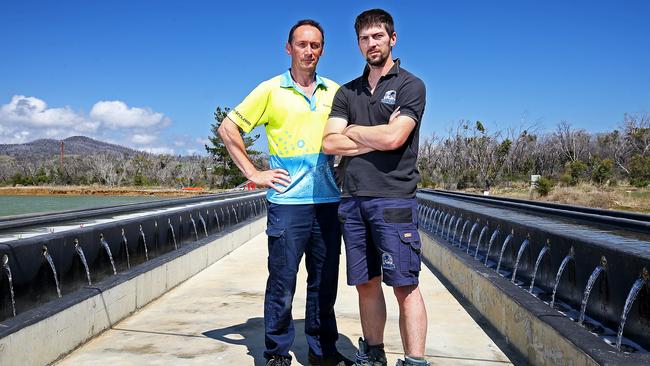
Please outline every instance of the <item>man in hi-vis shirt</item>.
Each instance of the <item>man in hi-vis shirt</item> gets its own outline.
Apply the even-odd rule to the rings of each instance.
[[[340,228],[337,218],[339,191],[332,172],[333,156],[324,154],[321,149],[322,135],[338,85],[332,81],[316,74],[316,66],[323,51],[324,35],[321,26],[313,20],[301,20],[290,30],[286,50],[291,57],[291,69],[258,85],[223,121],[218,131],[235,163],[248,179],[261,187],[268,187],[267,196],[269,203],[267,227],[268,243],[268,275],[264,305],[265,337],[267,366],[283,366],[292,364],[289,351],[294,339],[294,327],[291,313],[298,269],[303,253],[308,273],[305,322],[305,332],[309,349],[309,365],[343,365],[352,364],[338,353],[335,345],[338,333],[334,311],[337,290],[340,249]],[[269,146],[271,170],[257,170],[248,158],[239,129],[247,133],[259,125],[265,125]]]

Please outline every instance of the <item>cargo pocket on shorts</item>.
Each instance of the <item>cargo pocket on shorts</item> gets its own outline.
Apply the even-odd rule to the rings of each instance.
[[[286,252],[285,233],[285,229],[281,227],[277,227],[269,226],[266,230],[266,234],[268,237],[268,255],[269,265],[274,266],[286,266]]]
[[[417,229],[399,229],[398,231],[402,245],[400,247],[400,269],[404,272],[419,272],[421,269],[421,241]]]

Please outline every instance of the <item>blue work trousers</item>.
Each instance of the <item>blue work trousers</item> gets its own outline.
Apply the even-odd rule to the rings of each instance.
[[[328,356],[335,353],[338,333],[334,311],[338,281],[338,273],[341,245],[340,227],[337,217],[338,203],[309,204],[301,205],[285,205],[269,203],[267,222],[268,248],[268,270],[269,274],[266,287],[264,308],[266,359],[273,355],[289,356],[289,350],[294,341],[295,333],[292,315],[292,303],[296,287],[297,273],[304,253],[307,273],[307,288],[305,321],[304,328],[310,350],[317,356]]]

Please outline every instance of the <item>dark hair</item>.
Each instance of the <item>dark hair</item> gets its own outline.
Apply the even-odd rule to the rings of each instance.
[[[393,35],[394,29],[394,24],[392,16],[384,10],[380,9],[371,9],[365,11],[358,15],[355,21],[355,25],[354,25],[357,36],[358,37],[361,30],[372,26],[383,25],[389,36]]]
[[[302,19],[304,20],[300,20],[294,25],[293,25],[289,32],[288,39],[288,43],[290,44],[292,43],[294,31],[299,27],[304,25],[308,25],[316,28],[320,31],[322,40],[322,44],[324,45],[324,32],[322,26],[316,21],[312,19]]]

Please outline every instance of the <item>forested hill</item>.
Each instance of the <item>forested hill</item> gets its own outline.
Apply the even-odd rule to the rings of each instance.
[[[137,153],[135,150],[118,145],[98,141],[88,137],[82,136],[73,136],[64,139],[64,145],[65,155],[85,155],[108,154],[125,154],[129,155]],[[40,139],[28,143],[20,144],[0,144],[0,155],[6,155],[14,157],[20,160],[41,157],[50,157],[60,155],[60,140],[48,139]]]

